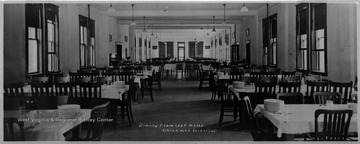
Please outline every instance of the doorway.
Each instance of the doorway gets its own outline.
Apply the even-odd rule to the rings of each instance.
[[[245,44],[246,50],[246,61],[249,65],[250,63],[251,57],[250,44],[250,40],[249,40],[247,41],[246,42],[246,46]]]
[[[123,59],[122,54],[122,44],[120,43],[116,43],[116,49],[117,57],[122,60]]]
[[[185,42],[178,42],[178,60],[180,61],[184,61],[185,59]]]

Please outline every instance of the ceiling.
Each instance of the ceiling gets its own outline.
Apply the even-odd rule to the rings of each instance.
[[[229,29],[232,24],[240,23],[243,18],[255,15],[258,9],[266,6],[266,3],[247,3],[245,4],[249,11],[247,12],[240,12],[240,10],[244,4],[239,2],[228,2],[225,6],[225,18],[226,24],[224,24],[224,2],[193,2],[188,2],[117,2],[111,3],[113,8],[117,11],[108,13],[107,9],[111,6],[109,2],[103,3],[92,3],[91,6],[99,11],[103,14],[113,17],[117,20],[118,24],[129,25],[132,20],[132,8],[131,4],[134,4],[134,20],[137,26],[133,26],[134,30],[138,29],[139,30],[143,28],[144,24],[144,16],[145,18],[145,24],[150,30],[149,24],[153,24],[158,33],[166,32],[164,30],[177,30],[177,32],[186,31],[191,31],[196,34],[201,28],[206,29],[206,27],[211,30],[213,26],[217,29]]]

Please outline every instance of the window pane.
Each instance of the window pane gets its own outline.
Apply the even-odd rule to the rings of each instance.
[[[53,63],[52,59],[52,55],[50,53],[48,56],[48,71],[52,71],[52,64],[53,66],[52,61]]]
[[[36,39],[36,28],[30,27],[28,27],[28,37],[32,39]]]
[[[303,70],[307,70],[308,69],[308,65],[307,61],[308,59],[307,50],[301,50],[303,51],[302,55],[304,56],[303,63],[304,61],[303,66],[304,64]]]
[[[83,44],[84,43],[84,39],[83,41],[84,37],[83,27],[81,25],[80,30],[80,43]]]
[[[273,63],[274,64],[278,63],[276,61],[276,53],[277,43],[275,43],[277,42],[273,43],[273,56],[272,58],[273,60],[272,59]],[[275,40],[276,42],[276,39]]]
[[[80,56],[81,60],[80,58],[81,64],[81,66],[85,66],[85,59],[84,56],[85,55],[84,51],[85,53],[84,48],[86,46],[82,45],[81,44],[80,51]]]
[[[29,40],[28,43],[29,48],[28,51],[28,72],[31,73],[38,72],[38,45],[36,40]]]
[[[324,38],[324,29],[320,29],[322,30],[317,30],[316,33],[316,48],[317,50],[322,49],[324,49],[324,43],[325,45],[324,41],[325,43]]]
[[[307,34],[303,34],[302,36],[301,34],[301,44],[300,48],[307,48]]]
[[[83,40],[84,44],[87,44],[87,30],[84,26],[83,31],[84,35]]]
[[[319,71],[321,72],[325,72],[325,52],[323,51],[319,51]]]
[[[52,21],[48,21],[47,27],[48,26],[47,28],[48,32],[48,41],[54,41],[54,25],[52,23],[48,23]]]

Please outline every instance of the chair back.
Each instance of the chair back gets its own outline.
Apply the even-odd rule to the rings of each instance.
[[[104,125],[104,121],[100,121],[103,120],[106,118],[107,118],[108,108],[110,102],[106,102],[105,104],[100,105],[93,108],[91,112],[91,119],[95,119],[95,122],[91,123],[90,122],[91,137],[89,131],[88,134],[87,139],[93,141],[101,141],[103,130]]]
[[[65,96],[63,95],[69,96],[69,98],[79,97],[76,95],[78,94],[77,90],[76,85],[75,83],[57,83],[56,85],[55,83],[55,88],[56,96]]]
[[[279,85],[279,93],[283,93],[281,92],[288,93],[299,93],[301,88],[301,82],[280,82]]]
[[[257,131],[257,124],[256,120],[254,116],[253,109],[251,102],[248,96],[245,96],[243,99],[246,107],[247,115],[249,119],[249,121],[251,133],[252,136],[254,141],[257,141],[259,139],[259,135]]]
[[[286,105],[287,104],[303,104],[304,102],[304,98],[302,93],[277,93],[277,99],[280,99],[284,101]]]
[[[130,81],[133,76],[133,73],[129,72],[119,72],[118,74],[117,72],[116,81],[125,81],[125,84],[129,84]]]
[[[328,90],[328,82],[324,81],[325,82],[313,81],[307,81],[307,85],[306,96],[311,97],[313,97],[314,92],[327,92]]]
[[[111,85],[112,81],[112,78],[107,76],[103,76],[101,77],[97,77],[97,81],[95,82],[108,85]]]
[[[49,77],[41,76],[43,77],[39,77],[33,76],[35,77],[31,77],[31,83],[48,83],[49,81]]]
[[[341,102],[341,94],[337,92],[316,92],[312,95],[314,95],[313,99],[314,99],[315,104],[322,104],[322,105],[326,104],[326,101],[329,100],[333,101],[334,104],[340,104]]]
[[[53,80],[54,84],[61,83],[69,83],[70,81],[70,77],[54,77],[54,82]]]
[[[147,90],[152,91],[152,87],[153,79],[150,75],[148,78],[144,78],[140,80],[141,82],[141,90]]]
[[[81,83],[80,86],[80,98],[91,98],[95,99],[97,98],[101,98],[101,84],[99,83]]]
[[[342,102],[340,103],[344,104],[347,104],[348,101],[352,102],[350,97],[351,97],[352,90],[353,84],[352,80],[351,82],[330,82],[329,87],[329,91],[332,92],[338,92],[343,95]]]
[[[273,76],[267,77],[269,76],[261,75],[259,81],[262,82],[273,82],[277,83],[278,78]]]
[[[78,79],[78,83],[91,83],[91,77],[89,76],[85,76],[87,77],[79,77]]]
[[[22,97],[24,96],[24,92],[23,88],[24,84],[22,83],[13,83],[11,84],[5,84],[4,87],[4,96],[7,97]]]
[[[231,73],[230,71],[230,79],[238,81],[241,81],[244,75],[244,72],[236,72],[232,71]]]
[[[294,77],[296,75],[296,71],[288,72],[290,71],[282,71],[282,78],[287,77]]]
[[[54,83],[54,78],[57,77],[63,77],[63,73],[60,71],[54,72],[56,71],[52,72],[48,72],[46,75],[48,78],[49,83],[53,83],[52,84]]]
[[[352,115],[353,115],[353,111],[351,110],[333,110],[323,109],[319,109],[315,111],[315,140],[320,141],[346,141],[348,137],[348,131]],[[323,115],[323,120],[318,120],[320,115]]]
[[[54,93],[53,89],[53,85],[49,83],[32,83],[31,85],[31,89],[32,97],[51,97],[55,96]]]
[[[110,77],[111,78],[111,82],[115,82],[117,77],[117,73],[114,71],[108,71],[103,73],[102,72],[102,76],[106,77]]]
[[[275,94],[276,88],[276,82],[256,82],[255,85],[255,93],[262,93]]]
[[[301,82],[301,77],[297,75],[295,76],[283,76],[282,79],[283,82]]]
[[[311,81],[315,82],[313,81],[317,82],[321,81],[320,76],[318,75],[308,75],[310,76],[306,76],[304,77],[305,81],[306,82]]]
[[[243,77],[243,80],[246,85],[251,85],[249,84],[253,83],[257,82],[257,78],[255,77]]]
[[[81,74],[76,72],[69,72],[70,80],[70,82],[75,83],[77,83],[78,82],[78,78],[81,77]]]

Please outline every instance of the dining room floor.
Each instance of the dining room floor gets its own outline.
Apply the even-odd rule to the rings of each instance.
[[[154,85],[154,103],[152,103],[150,97],[145,97],[139,102],[133,102],[133,114],[135,122],[130,127],[126,117],[124,120],[118,120],[118,126],[116,130],[111,126],[105,128],[102,137],[102,141],[252,141],[250,130],[246,130],[239,128],[239,122],[235,122],[222,125],[220,128],[218,122],[220,111],[220,101],[213,102],[210,100],[211,92],[207,84],[206,83],[201,91],[198,87],[200,81],[172,80],[164,80],[162,83],[162,90],[158,89],[157,85]],[[224,121],[230,121],[233,119],[229,117],[224,119]]]

